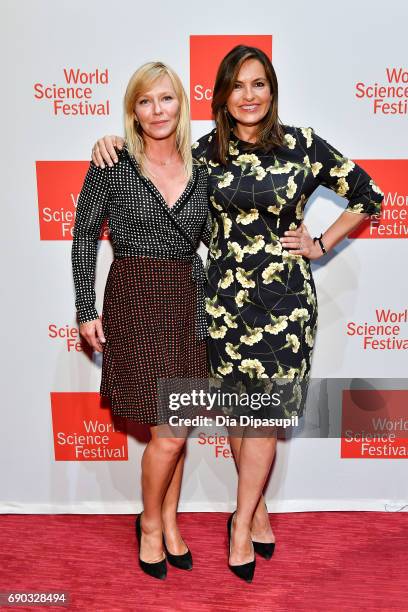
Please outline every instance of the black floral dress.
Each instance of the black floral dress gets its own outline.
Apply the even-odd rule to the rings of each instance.
[[[284,145],[266,154],[260,150],[248,151],[248,145],[231,134],[227,167],[223,167],[212,161],[215,129],[193,145],[193,155],[206,165],[209,175],[209,195],[213,218],[212,235],[207,266],[207,291],[206,308],[208,315],[210,336],[208,346],[211,376],[244,383],[265,379],[287,379],[300,382],[308,379],[317,323],[317,300],[309,259],[293,255],[283,248],[279,240],[286,230],[298,228],[303,219],[303,212],[308,199],[320,184],[328,187],[348,199],[347,212],[379,214],[383,194],[363,169],[351,160],[346,158],[309,128],[284,127],[285,134]],[[285,412],[290,414],[299,413],[302,391],[299,384],[292,405]]]

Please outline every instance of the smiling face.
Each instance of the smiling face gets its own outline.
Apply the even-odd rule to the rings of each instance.
[[[264,67],[258,59],[248,59],[243,63],[239,72],[232,91],[227,100],[227,108],[229,112],[238,124],[249,127],[258,125],[266,115],[271,105],[272,98],[270,85],[266,75]]]
[[[137,98],[134,108],[134,117],[138,122],[144,134],[156,140],[164,139],[169,137],[176,132],[179,119],[180,111],[180,104],[169,76],[164,75],[153,82],[149,89]]]

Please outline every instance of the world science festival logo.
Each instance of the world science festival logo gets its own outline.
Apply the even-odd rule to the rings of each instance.
[[[89,162],[83,161],[36,161],[36,168],[40,240],[73,240],[73,231],[79,195],[86,174],[89,166]],[[106,239],[110,236],[106,222],[101,230],[100,239]]]
[[[41,104],[45,103],[47,108],[51,111],[52,115],[60,117],[83,117],[106,116],[110,115],[110,101],[106,96],[106,89],[110,84],[108,68],[103,69],[97,68],[92,71],[87,71],[80,68],[64,67],[59,82],[37,82],[33,85],[34,93],[34,99]]]
[[[99,393],[91,392],[51,392],[51,407],[55,457],[55,461],[121,461],[128,460],[128,446],[126,433],[116,429],[111,416],[110,410],[101,410]]]

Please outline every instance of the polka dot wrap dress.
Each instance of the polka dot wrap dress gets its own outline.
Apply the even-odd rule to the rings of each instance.
[[[178,378],[203,378],[207,376],[206,338],[207,333],[203,294],[204,268],[196,249],[201,239],[208,241],[209,231],[208,218],[207,173],[205,168],[194,164],[192,177],[176,203],[170,208],[152,182],[142,175],[136,161],[125,148],[118,156],[120,161],[112,167],[98,168],[91,162],[78,202],[72,250],[72,261],[78,319],[80,323],[96,319],[94,282],[98,240],[104,220],[108,221],[114,256],[105,287],[102,321],[106,342],[104,346],[100,394],[110,398],[112,413],[145,424],[157,425],[157,387],[159,379]]]

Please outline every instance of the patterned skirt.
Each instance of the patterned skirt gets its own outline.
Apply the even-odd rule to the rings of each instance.
[[[204,378],[208,377],[206,347],[206,340],[197,340],[196,329],[196,285],[192,278],[192,262],[179,260],[157,259],[146,257],[124,257],[113,260],[109,273],[105,289],[102,320],[106,343],[104,347],[100,395],[110,398],[112,414],[146,424],[157,425],[157,379],[180,378]]]

